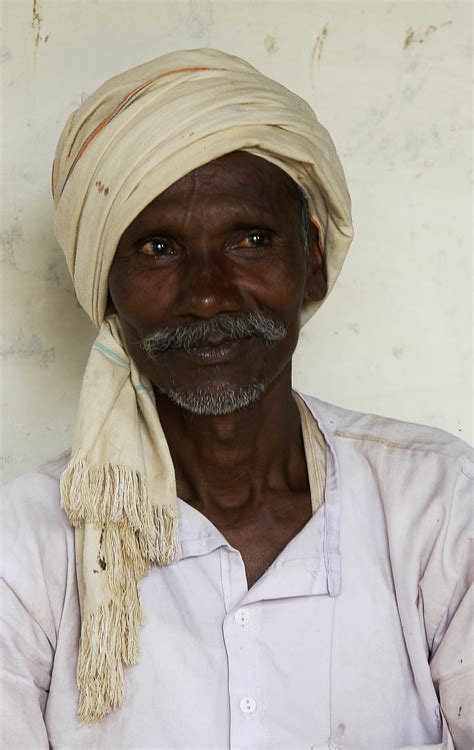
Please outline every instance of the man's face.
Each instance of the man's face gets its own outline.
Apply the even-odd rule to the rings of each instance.
[[[320,299],[325,294],[325,282],[315,229],[311,227],[308,253],[303,246],[301,227],[301,205],[292,188],[290,178],[281,170],[265,160],[244,152],[233,152],[193,171],[175,183],[146,207],[125,231],[118,246],[109,277],[110,295],[123,327],[127,349],[141,371],[146,373],[156,388],[181,406],[195,412],[221,414],[241,408],[257,398],[267,386],[291,367],[291,358],[298,339],[300,313],[304,299]]]

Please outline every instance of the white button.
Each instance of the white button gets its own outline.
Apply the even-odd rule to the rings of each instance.
[[[238,609],[235,614],[235,620],[239,625],[244,626],[248,623],[250,619],[250,615],[247,609]]]
[[[241,710],[245,713],[250,714],[254,712],[256,708],[256,702],[253,698],[249,697],[244,697],[240,702],[240,706]]]

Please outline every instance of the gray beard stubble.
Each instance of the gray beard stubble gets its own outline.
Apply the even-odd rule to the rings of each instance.
[[[287,331],[283,323],[277,322],[261,313],[223,313],[209,320],[201,320],[186,326],[181,326],[175,329],[165,328],[158,329],[141,340],[140,345],[150,359],[157,359],[165,352],[171,349],[183,349],[189,352],[194,348],[208,345],[211,341],[223,336],[233,341],[253,336],[260,337],[269,348],[286,337]],[[265,380],[252,378],[247,384],[235,386],[230,383],[217,385],[211,383],[207,386],[193,388],[175,387],[171,386],[163,388],[156,386],[157,390],[182,408],[199,415],[225,415],[246,407],[257,400],[265,390],[268,384]]]

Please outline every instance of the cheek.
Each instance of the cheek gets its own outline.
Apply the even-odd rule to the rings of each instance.
[[[162,324],[168,324],[166,318],[174,297],[175,284],[172,278],[163,278],[164,274],[159,274],[154,270],[123,273],[121,269],[116,271],[112,269],[109,279],[109,290],[113,304],[123,324],[134,328],[143,335],[152,328]]]
[[[126,265],[118,263],[112,267],[109,277],[109,293],[123,330],[124,336],[124,344],[127,351],[134,360],[140,370],[149,375],[151,363],[142,349],[139,342],[152,328],[156,327],[160,317],[154,307],[160,298],[156,290],[156,278],[154,285],[150,284],[153,274],[138,273],[124,267]]]
[[[287,266],[275,264],[272,268],[266,269],[266,273],[262,277],[262,282],[259,286],[260,292],[259,297],[268,309],[276,314],[280,318],[293,318],[302,305],[304,296],[304,269],[289,268]]]

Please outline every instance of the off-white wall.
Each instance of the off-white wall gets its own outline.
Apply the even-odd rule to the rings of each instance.
[[[333,136],[344,164],[353,199],[356,238],[338,285],[315,319],[304,329],[295,362],[295,383],[302,389],[346,407],[433,425],[472,440],[470,350],[470,96],[471,19],[469,2],[328,2],[186,1],[20,0],[2,3],[4,36],[0,56],[2,75],[2,106],[7,121],[2,134],[2,166],[3,210],[1,240],[3,283],[2,405],[4,478],[12,476],[69,447],[81,376],[95,331],[75,301],[72,285],[52,232],[52,206],[49,185],[51,162],[57,138],[69,111],[108,76],[176,48],[212,46],[237,54],[308,99]]]

